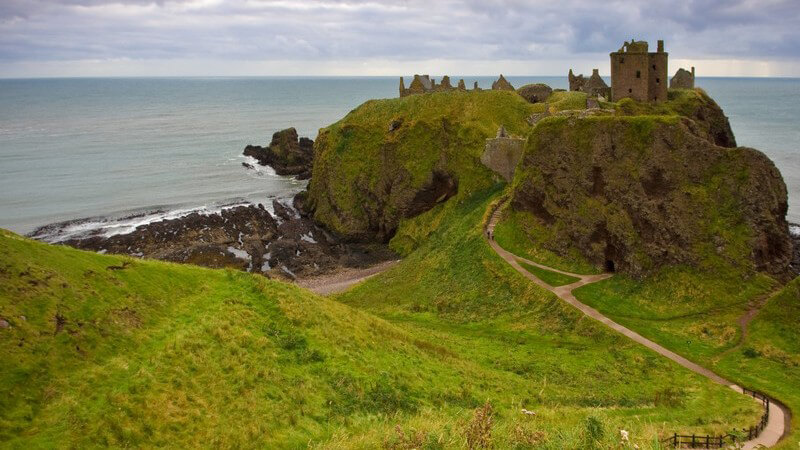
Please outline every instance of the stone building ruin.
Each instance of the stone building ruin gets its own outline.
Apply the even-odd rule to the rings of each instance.
[[[631,42],[625,42],[617,52],[610,53],[611,73],[611,101],[618,101],[624,98],[631,98],[638,101],[647,102],[661,102],[667,100],[668,54],[664,50],[664,40],[657,40],[657,52],[648,52],[648,42],[631,40]]]
[[[516,168],[522,156],[526,140],[522,138],[511,136],[506,132],[505,128],[501,125],[495,138],[486,139],[485,149],[480,159],[482,164],[494,172],[507,182],[512,182]]]
[[[569,88],[570,91],[577,91],[584,92],[593,97],[601,97],[609,99],[611,94],[608,86],[599,74],[599,69],[593,69],[592,75],[587,80],[583,74],[575,76],[571,68],[568,74]]]
[[[456,90],[467,91],[464,80],[460,78],[456,88],[452,86],[449,76],[445,75],[439,84],[428,75],[417,75],[415,74],[408,88],[405,87],[404,77],[400,77],[399,86],[399,93],[401,98],[409,95],[424,94],[436,92],[444,92]],[[498,80],[492,83],[492,90],[504,90],[515,91],[514,87],[501,74]],[[482,90],[478,87],[478,83],[476,80],[473,90],[478,91]]]
[[[688,71],[680,67],[676,73],[670,81],[670,88],[676,88],[693,89],[695,84],[695,67],[691,67],[691,71]]]

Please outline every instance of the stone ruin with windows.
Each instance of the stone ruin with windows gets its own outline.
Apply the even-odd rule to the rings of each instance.
[[[610,53],[611,71],[611,100],[616,101],[629,97],[641,102],[661,102],[667,100],[668,78],[668,54],[664,50],[664,40],[657,41],[657,52],[649,52],[647,41],[632,41],[626,43],[616,52]]]
[[[627,97],[644,102],[661,102],[667,100],[668,78],[668,53],[664,51],[664,40],[658,40],[656,52],[650,52],[648,42],[632,40],[624,43],[618,51],[610,53],[611,85],[610,89],[599,75],[598,69],[594,69],[591,77],[587,79],[582,75],[574,75],[571,69],[568,74],[569,87],[570,91],[582,91],[594,97],[602,97],[611,101],[617,101]],[[695,71],[693,66],[690,72],[680,68],[669,83],[669,88],[694,88]]]

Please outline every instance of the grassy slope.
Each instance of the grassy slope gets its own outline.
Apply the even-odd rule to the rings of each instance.
[[[568,255],[561,256],[542,247],[542,242],[546,239],[549,232],[548,228],[540,225],[530,212],[516,211],[506,208],[502,220],[495,226],[495,240],[505,249],[515,254],[551,267],[574,273],[585,274],[593,274],[600,273],[599,269],[587,261],[583,257],[577,249],[572,248]]]
[[[531,265],[522,261],[518,261],[523,268],[530,272],[538,278],[551,286],[556,287],[570,284],[580,280],[579,278],[544,269],[536,266]]]
[[[737,320],[745,313],[749,301],[764,296],[777,287],[772,279],[758,275],[748,280],[735,277],[723,278],[711,272],[699,273],[687,268],[673,268],[643,282],[638,282],[619,277],[578,289],[575,294],[578,298],[614,319],[665,346],[690,358],[745,386],[768,393],[783,401],[794,411],[793,430],[798,428],[797,412],[800,408],[800,331],[797,320],[800,309],[800,279],[795,280],[770,299],[762,312],[751,322],[747,338],[743,341]],[[800,434],[795,431],[784,444],[786,448],[795,448],[800,442]]]
[[[450,173],[458,180],[457,199],[461,200],[493,185],[497,177],[478,161],[485,148],[485,140],[494,136],[502,124],[511,135],[526,137],[533,128],[525,121],[531,114],[547,108],[553,112],[569,109],[585,109],[586,94],[578,92],[557,92],[551,96],[546,104],[530,104],[514,92],[485,90],[464,92],[456,91],[368,101],[356,108],[339,121],[321,130],[315,145],[316,152],[312,182],[309,188],[309,197],[316,207],[315,218],[337,231],[347,234],[364,233],[369,213],[383,209],[383,217],[390,217],[398,212],[393,210],[409,187],[417,190],[425,183],[434,168]],[[418,246],[434,228],[421,227],[403,228],[402,223],[393,240],[393,248],[404,255]],[[402,121],[398,129],[389,132],[389,125],[394,121]]]
[[[509,390],[485,393],[496,410],[495,435],[500,447],[515,445],[513,429],[520,420],[518,408],[534,409],[539,415],[529,421],[533,429],[542,433],[545,448],[575,448],[587,446],[587,417],[597,417],[606,433],[599,440],[609,445],[618,440],[618,428],[628,429],[639,446],[650,447],[654,436],[669,433],[678,428],[702,432],[726,429],[736,423],[749,423],[759,415],[755,404],[684,370],[584,317],[549,293],[527,281],[493,253],[483,239],[480,226],[490,199],[496,193],[477,196],[452,207],[451,214],[437,222],[438,227],[429,240],[395,268],[337,297],[341,302],[372,312],[420,337],[430,337],[480,366],[493,368],[508,375]],[[429,422],[418,426],[423,433],[443,433],[449,423]],[[420,222],[442,216],[436,210],[420,217]],[[483,381],[474,380],[465,386],[470,391]]]

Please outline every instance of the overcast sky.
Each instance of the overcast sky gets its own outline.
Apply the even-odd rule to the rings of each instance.
[[[800,76],[800,0],[593,1],[453,0],[155,0],[0,0],[0,77],[50,76],[209,75],[397,75],[417,73],[468,75],[562,75],[570,68],[586,73],[597,66],[603,75],[609,72],[608,52],[618,49],[625,39],[649,40],[654,48],[656,39],[664,39],[670,56],[670,73],[683,66],[697,65],[698,76]]]

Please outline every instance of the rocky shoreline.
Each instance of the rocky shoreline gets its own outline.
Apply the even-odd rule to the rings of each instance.
[[[215,214],[192,213],[179,218],[155,222],[137,227],[133,232],[108,236],[99,235],[70,239],[60,242],[73,247],[103,253],[124,254],[137,257],[192,264],[213,268],[232,268],[260,274],[273,278],[294,279],[320,276],[347,268],[363,268],[385,261],[395,259],[396,255],[383,245],[373,244],[347,243],[302,215],[292,206],[273,200],[274,216],[262,204],[232,207]]]
[[[192,264],[213,268],[232,268],[264,275],[268,277],[294,280],[312,278],[344,270],[361,269],[394,259],[398,256],[383,244],[351,242],[330,232],[316,223],[302,211],[306,190],[295,195],[290,205],[277,200],[272,201],[272,213],[262,204],[239,205],[221,209],[218,213],[193,212],[174,219],[165,219],[140,225],[130,232],[108,236],[100,231],[58,241],[57,243],[101,253],[125,254],[136,257]],[[274,133],[269,147],[247,145],[243,154],[255,158],[259,164],[271,166],[278,175],[293,175],[300,179],[310,179],[313,160],[313,140],[299,137],[294,127]],[[44,226],[31,233],[32,238],[40,238],[72,224],[68,222]],[[246,163],[241,163],[247,168],[253,168]]]

